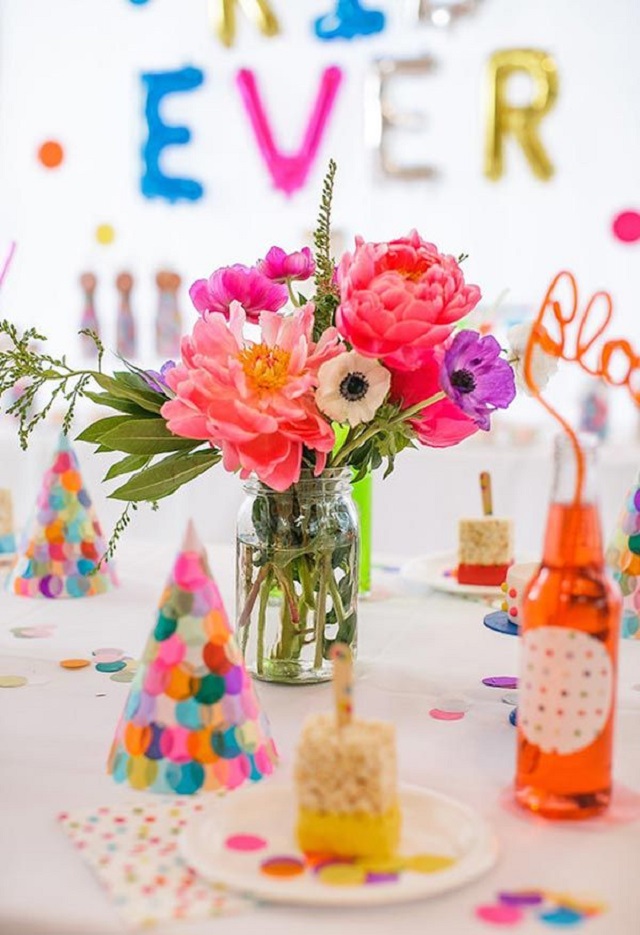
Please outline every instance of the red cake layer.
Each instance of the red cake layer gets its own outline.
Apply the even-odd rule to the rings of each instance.
[[[508,569],[511,563],[496,565],[488,565],[466,564],[461,563],[458,567],[458,572],[457,576],[459,584],[484,585],[492,585],[499,586],[505,581]]]

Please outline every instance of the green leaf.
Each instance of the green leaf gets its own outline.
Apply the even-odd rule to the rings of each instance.
[[[83,391],[83,395],[99,405],[137,416],[140,418],[147,417],[154,417],[155,413],[145,409],[130,400],[120,399],[105,393],[95,393],[88,391]]]
[[[159,500],[172,494],[184,484],[189,482],[216,464],[221,458],[221,454],[216,448],[206,451],[189,453],[179,452],[164,459],[159,463],[140,471],[125,484],[110,494],[110,498],[129,501],[152,500]]]
[[[150,456],[167,452],[186,450],[191,450],[201,445],[203,441],[179,437],[171,433],[162,419],[133,419],[126,417],[123,422],[101,436],[100,442],[110,448],[130,454]]]
[[[98,444],[102,443],[102,438],[106,433],[129,420],[128,416],[125,415],[121,416],[113,416],[104,418],[93,423],[77,436],[76,440]]]
[[[149,461],[149,457],[144,455],[126,455],[123,459],[113,464],[109,469],[103,480],[107,481],[124,474],[132,473],[146,467]]]
[[[131,374],[124,373],[125,380],[119,375],[117,379],[103,374],[95,374],[94,378],[98,385],[110,395],[114,397],[135,402],[144,409],[157,414],[167,399],[163,396],[148,389],[141,389],[141,382]],[[128,381],[128,377],[135,381],[133,386]]]

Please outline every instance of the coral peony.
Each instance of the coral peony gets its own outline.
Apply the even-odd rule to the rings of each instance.
[[[478,425],[449,399],[445,398],[441,401],[430,405],[409,422],[417,432],[419,441],[424,445],[432,447],[447,447],[457,444],[478,431]],[[440,370],[444,353],[442,349],[426,351],[421,367],[412,371],[397,371],[392,373],[390,399],[401,403],[405,409],[429,398],[440,391]]]
[[[315,272],[315,263],[310,248],[306,246],[300,251],[289,254],[277,246],[273,246],[268,252],[265,258],[256,264],[258,270],[271,281],[283,283],[289,280],[301,281],[309,279]]]
[[[243,307],[250,322],[257,323],[261,311],[277,311],[287,303],[288,292],[285,286],[273,282],[256,269],[239,264],[218,269],[208,278],[195,281],[189,291],[192,302],[199,313],[204,316],[208,313],[220,313],[229,319],[232,302],[237,302]]]
[[[490,415],[498,408],[506,409],[516,396],[515,377],[510,364],[501,358],[501,348],[497,340],[491,335],[482,337],[475,331],[463,330],[458,332],[446,348],[440,374],[441,387],[453,402],[476,422],[480,428],[486,431],[490,430]]]
[[[174,435],[206,440],[222,449],[224,467],[230,471],[240,470],[242,479],[254,472],[261,481],[275,490],[282,491],[299,480],[304,447],[316,452],[316,475],[321,472],[335,441],[334,431],[318,410],[313,395],[321,365],[340,352],[339,336],[335,328],[328,329],[317,344],[312,343],[313,307],[309,304],[287,317],[265,311],[260,317],[262,341],[255,344],[243,339],[244,312],[236,305],[231,308],[229,323],[220,313],[214,313],[197,322],[192,335],[182,340],[182,362],[165,376],[176,397],[162,406],[162,414]]]
[[[422,240],[415,230],[408,237],[386,243],[366,243],[359,237],[353,254],[345,254],[339,267],[341,302],[337,315],[338,329],[357,351],[367,356],[380,358],[384,364],[398,370],[411,370],[420,366],[427,351],[446,340],[451,332],[453,324],[471,311],[480,299],[481,294],[478,286],[466,284],[459,264],[453,257],[440,254],[435,246]]]

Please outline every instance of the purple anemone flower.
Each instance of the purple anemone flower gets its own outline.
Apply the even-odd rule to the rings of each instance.
[[[513,370],[509,363],[500,357],[501,347],[495,338],[490,335],[483,337],[471,330],[462,330],[456,334],[445,353],[440,373],[440,382],[443,390],[450,399],[482,429],[486,431],[490,430],[490,414],[497,409],[506,409],[515,398],[516,392]]]
[[[149,387],[155,391],[167,395],[167,391],[170,389],[165,378],[167,373],[176,367],[176,362],[169,360],[164,363],[159,371],[149,370],[145,371],[145,375],[143,378]]]

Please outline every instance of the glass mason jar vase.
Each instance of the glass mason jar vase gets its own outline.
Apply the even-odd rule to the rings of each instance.
[[[327,470],[319,479],[303,472],[300,481],[285,492],[276,492],[253,478],[244,485],[246,496],[239,513],[237,527],[236,603],[238,636],[248,670],[260,680],[286,683],[308,683],[331,679],[332,668],[328,653],[335,641],[347,643],[356,654],[359,540],[357,515],[351,494],[350,470]]]

